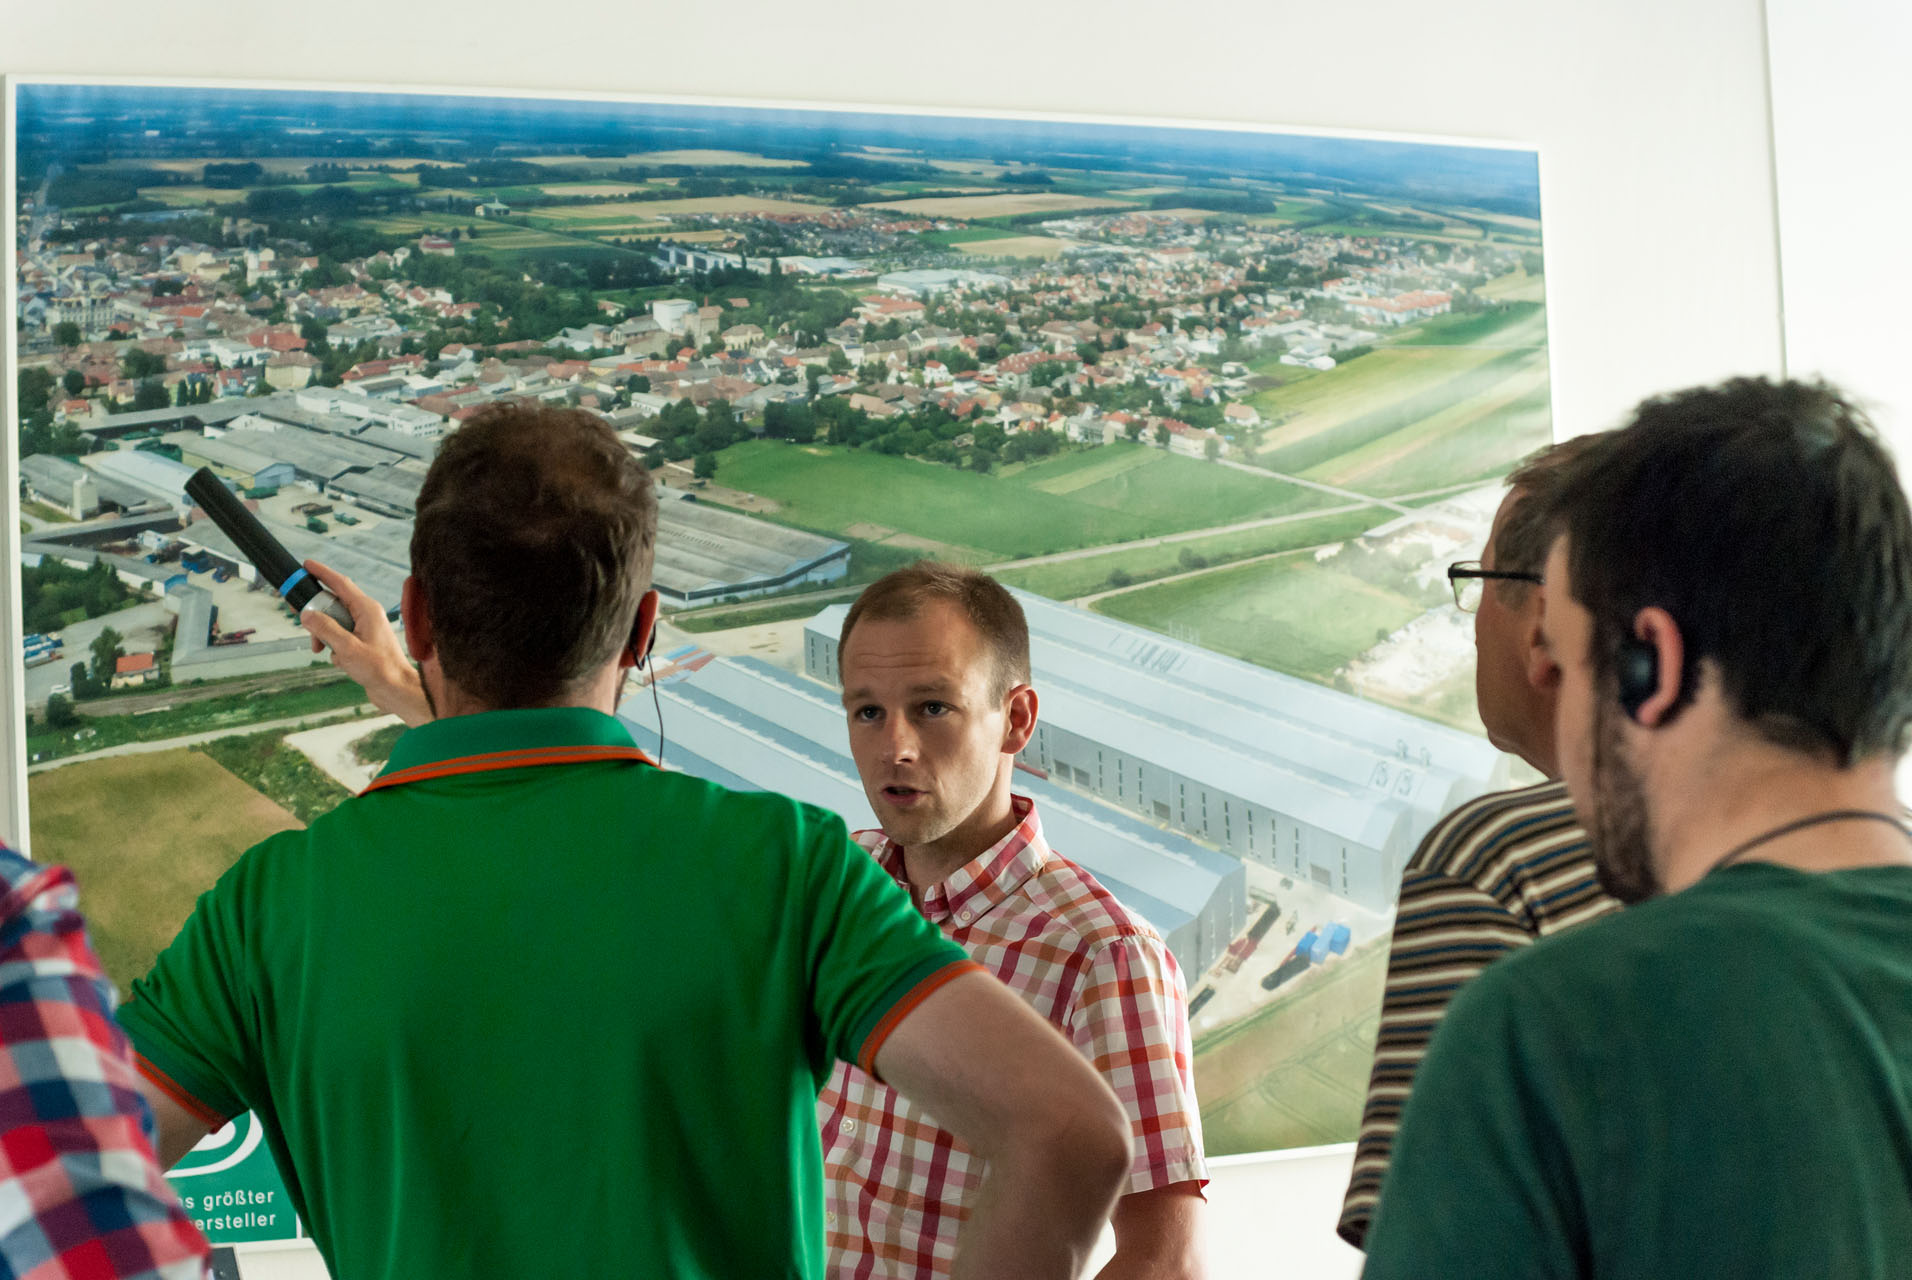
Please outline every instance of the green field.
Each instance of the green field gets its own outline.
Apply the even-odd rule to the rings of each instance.
[[[1548,375],[1544,354],[1536,353],[1486,392],[1426,413],[1405,415],[1393,420],[1405,423],[1329,461],[1304,470],[1302,476],[1381,496],[1415,493],[1466,481],[1487,481],[1505,474],[1518,459],[1550,442],[1552,429]]]
[[[1393,341],[1402,345],[1476,345],[1493,348],[1540,347],[1546,344],[1545,309],[1537,302],[1514,301],[1499,310],[1441,315],[1404,328]]]
[[[1502,350],[1449,346],[1381,347],[1346,366],[1266,392],[1254,398],[1264,416],[1276,421],[1284,413],[1289,419],[1267,433],[1258,461],[1276,471],[1305,474],[1392,435],[1418,427],[1435,415],[1508,396],[1516,387],[1524,395],[1536,371],[1545,377],[1545,352],[1531,347]],[[1458,482],[1497,462],[1503,469],[1523,452],[1519,443],[1499,444],[1486,438],[1479,466],[1463,466],[1447,480]],[[1437,474],[1420,488],[1445,483]]]
[[[967,227],[944,231],[921,232],[917,238],[920,244],[942,247],[949,247],[959,244],[1015,237],[1017,232],[1003,228],[989,227]]]
[[[1344,664],[1426,610],[1429,602],[1383,584],[1316,562],[1311,552],[1299,551],[1276,559],[1203,573],[1198,576],[1129,591],[1097,602],[1095,610],[1279,671],[1327,684]]]
[[[1378,1007],[1385,979],[1387,949],[1384,939],[1361,945],[1323,972],[1309,975],[1299,989],[1248,1018],[1196,1042],[1195,1072],[1207,1149],[1212,1156],[1351,1141],[1358,1131],[1378,1024]]]
[[[28,781],[34,857],[41,862],[62,864],[73,870],[93,941],[107,972],[123,992],[133,979],[144,974],[190,913],[193,903],[246,848],[274,833],[300,826],[297,820],[204,754],[182,749],[83,762],[34,775]]]
[[[1198,556],[1214,565],[1311,546],[1355,536],[1390,514],[1366,507],[1359,510],[1325,514],[1304,520],[1164,544],[1125,549],[1053,563],[998,571],[1003,582],[1053,599],[1068,600],[1112,588],[1111,575],[1119,571],[1138,583],[1191,570],[1185,555]]]
[[[221,738],[195,747],[306,824],[329,811],[352,794],[294,747],[285,744],[283,730]]]
[[[1544,300],[1545,286],[1544,276],[1531,276],[1522,268],[1487,282],[1475,291],[1481,297],[1498,300],[1540,302]]]
[[[1084,450],[1046,461],[1004,478],[863,451],[754,441],[734,446],[719,456],[724,485],[777,500],[779,521],[834,534],[881,539],[874,526],[922,542],[926,553],[965,555],[978,562],[1045,554],[1316,508],[1333,502],[1326,494],[1127,444]],[[1109,472],[1084,482],[1077,472],[1106,467]]]
[[[114,714],[112,699],[79,704],[88,719],[74,730],[50,731],[36,721],[37,732],[27,738],[29,756],[32,761],[46,761],[134,742],[154,742],[195,733],[235,730],[265,721],[337,711],[361,706],[366,701],[364,690],[353,681],[342,679],[262,696],[248,691],[194,701],[181,701],[177,706],[135,714]],[[75,736],[90,729],[88,737]]]

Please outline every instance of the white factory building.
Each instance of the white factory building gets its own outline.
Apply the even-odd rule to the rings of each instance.
[[[1018,763],[1055,781],[1243,859],[1316,884],[1371,910],[1391,908],[1407,858],[1437,818],[1466,799],[1507,785],[1508,761],[1487,740],[1331,689],[1174,641],[1138,627],[1017,591],[1030,625],[1035,686],[1041,698],[1040,727]],[[827,608],[805,627],[806,672],[835,687],[837,639],[848,605]]]

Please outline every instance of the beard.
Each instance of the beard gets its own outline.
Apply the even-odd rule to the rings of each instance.
[[[1594,800],[1588,828],[1598,882],[1608,894],[1628,905],[1659,895],[1664,887],[1653,862],[1649,835],[1648,804],[1638,773],[1633,767],[1623,739],[1620,710],[1604,698],[1595,713],[1595,735],[1592,766]]]

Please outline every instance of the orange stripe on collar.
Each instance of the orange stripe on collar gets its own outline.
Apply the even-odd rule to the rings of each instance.
[[[655,767],[655,762],[638,748],[612,745],[574,745],[522,749],[455,758],[418,765],[375,778],[360,794],[408,783],[473,773],[546,765],[621,760],[631,761]]]

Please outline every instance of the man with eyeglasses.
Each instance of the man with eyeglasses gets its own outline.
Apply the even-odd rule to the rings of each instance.
[[[1411,1085],[1437,1026],[1457,991],[1495,960],[1546,936],[1597,918],[1620,905],[1599,887],[1588,842],[1560,778],[1554,745],[1555,702],[1560,672],[1541,635],[1546,593],[1541,574],[1552,537],[1544,518],[1563,467],[1587,448],[1588,436],[1541,450],[1516,471],[1490,530],[1483,560],[1458,562],[1447,570],[1458,608],[1474,617],[1477,652],[1476,691],[1479,714],[1493,744],[1522,758],[1549,780],[1541,784],[1479,797],[1455,810],[1432,829],[1406,867],[1399,897],[1375,1056],[1351,1180],[1337,1230],[1353,1245],[1364,1247]]]

